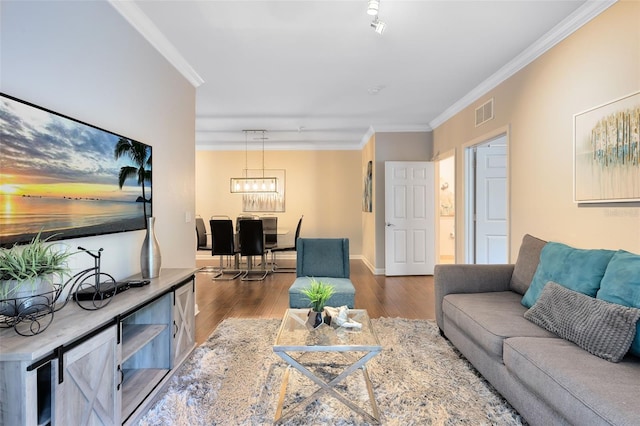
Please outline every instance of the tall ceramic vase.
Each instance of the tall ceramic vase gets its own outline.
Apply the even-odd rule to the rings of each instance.
[[[155,217],[149,217],[147,220],[147,232],[141,250],[141,269],[142,277],[146,279],[154,278],[159,276],[161,264],[161,256],[160,247],[156,238],[154,229],[155,221]]]

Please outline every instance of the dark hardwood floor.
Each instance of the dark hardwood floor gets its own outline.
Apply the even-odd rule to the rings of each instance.
[[[295,278],[295,273],[270,273],[264,281],[211,281],[212,275],[207,273],[196,273],[196,300],[199,310],[196,320],[196,339],[198,344],[204,342],[220,322],[229,317],[244,318],[281,318],[288,307],[288,290]],[[399,317],[415,319],[435,319],[433,276],[406,276],[396,277],[374,276],[360,260],[352,260],[350,264],[351,268],[351,279],[356,289],[355,308],[366,308],[371,318],[386,317]],[[197,267],[217,265],[217,261],[197,260]]]

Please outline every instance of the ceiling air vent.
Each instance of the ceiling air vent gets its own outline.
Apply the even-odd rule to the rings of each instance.
[[[486,122],[494,118],[493,103],[494,99],[492,98],[486,102],[475,110],[475,126],[477,127]]]

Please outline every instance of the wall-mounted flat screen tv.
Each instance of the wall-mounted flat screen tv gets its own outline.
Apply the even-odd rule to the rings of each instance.
[[[28,243],[38,233],[49,241],[146,229],[146,217],[152,215],[152,148],[148,145],[102,129],[4,94],[0,93],[0,246]]]

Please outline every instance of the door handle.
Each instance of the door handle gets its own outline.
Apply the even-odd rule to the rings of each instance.
[[[386,221],[386,226],[389,227],[394,226],[394,224],[387,222]]]

